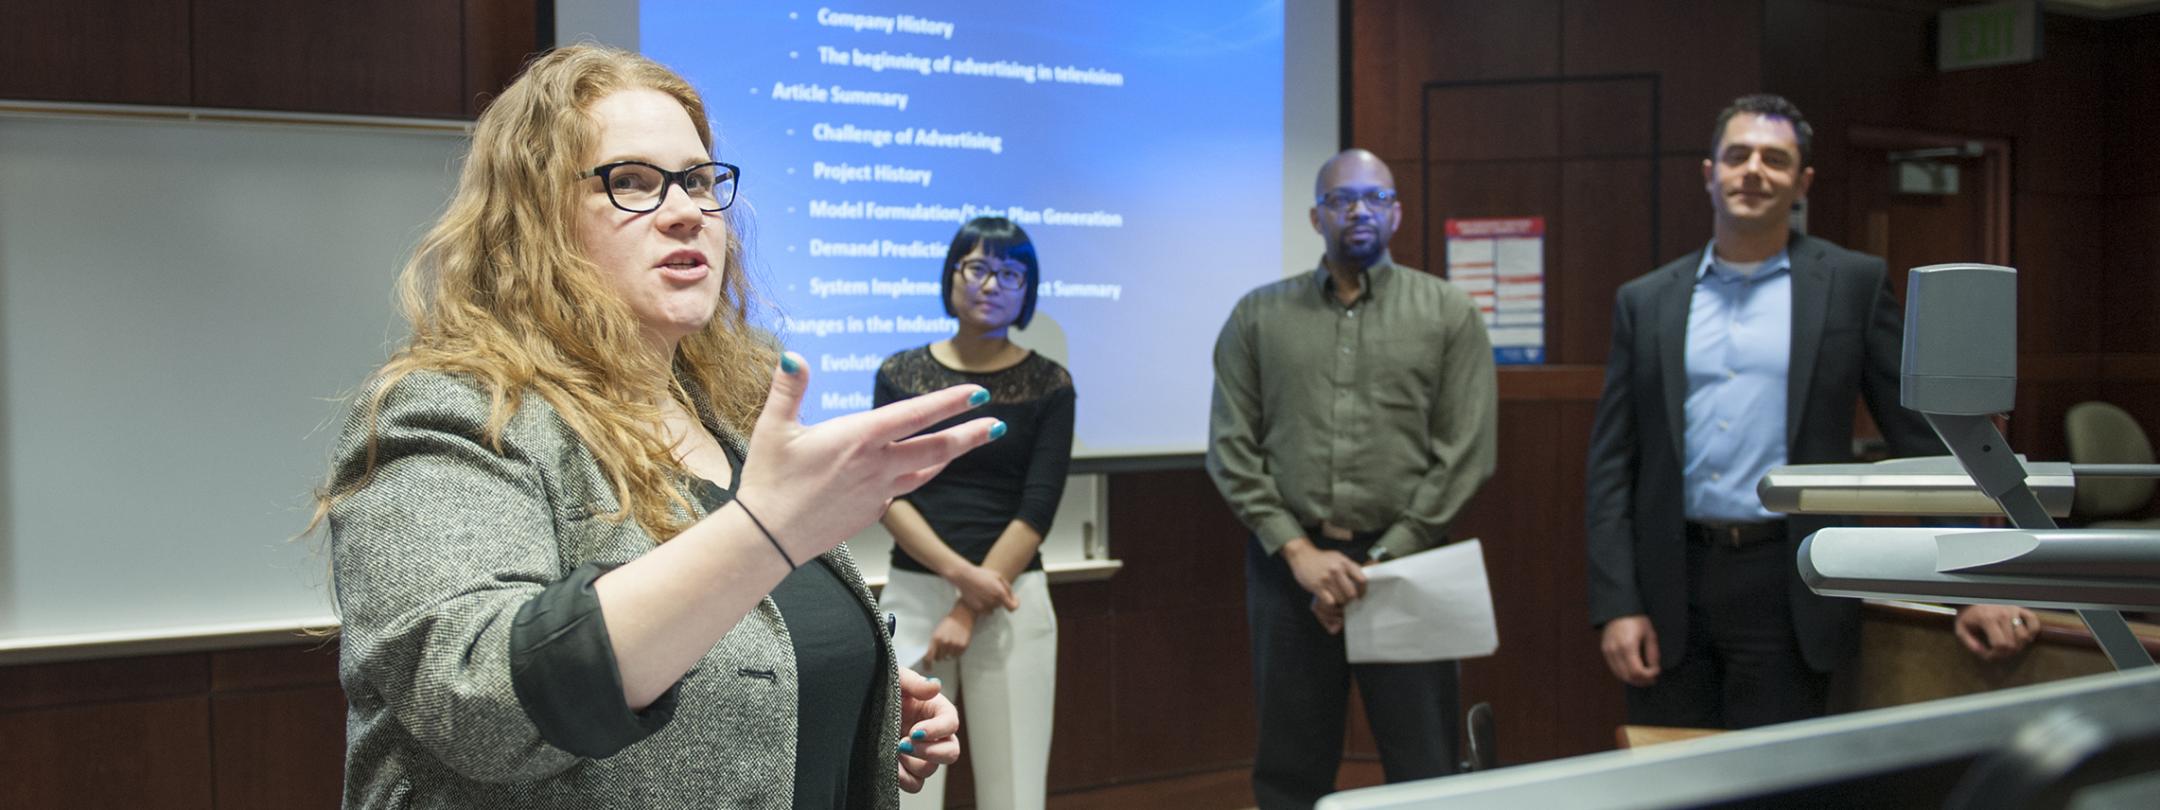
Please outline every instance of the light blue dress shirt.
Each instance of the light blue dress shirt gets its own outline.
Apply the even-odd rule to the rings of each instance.
[[[1685,354],[1688,388],[1685,404],[1685,517],[1696,522],[1760,522],[1784,517],[1764,508],[1755,490],[1762,475],[1787,461],[1787,401],[1791,332],[1791,275],[1789,254],[1783,251],[1763,263],[1752,275],[1744,275],[1714,258],[1714,246],[1705,249],[1690,303]]]

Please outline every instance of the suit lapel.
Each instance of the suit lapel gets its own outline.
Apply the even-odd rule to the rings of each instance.
[[[1796,235],[1790,244],[1792,315],[1788,377],[1787,435],[1788,449],[1796,438],[1802,421],[1822,336],[1822,330],[1831,284],[1830,271],[1816,246],[1807,237]]]
[[[1658,298],[1655,325],[1660,338],[1659,360],[1665,397],[1668,431],[1676,458],[1685,458],[1684,435],[1685,402],[1688,390],[1685,360],[1689,311],[1695,282],[1694,269],[1700,265],[1702,254],[1698,251],[1691,260],[1676,267]]]

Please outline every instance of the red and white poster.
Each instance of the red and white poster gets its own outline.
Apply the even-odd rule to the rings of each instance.
[[[1532,364],[1544,362],[1544,220],[1540,217],[1450,219],[1446,220],[1447,278],[1474,298],[1483,315],[1498,364]]]

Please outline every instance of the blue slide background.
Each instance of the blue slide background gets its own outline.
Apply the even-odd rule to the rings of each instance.
[[[787,326],[824,319],[946,317],[937,295],[815,297],[811,281],[902,279],[937,284],[943,250],[960,222],[812,218],[810,202],[930,205],[1117,213],[1121,228],[1025,223],[1042,259],[1044,285],[1033,326],[1022,340],[1057,355],[1060,343],[1080,393],[1076,455],[1097,457],[1197,451],[1204,442],[1213,339],[1239,294],[1281,276],[1283,11],[1280,2],[1116,2],[970,3],[860,3],[843,6],[728,0],[648,0],[640,7],[640,49],[691,78],[708,101],[720,159],[740,165],[752,271],[782,317],[772,325],[788,346],[810,360],[814,374],[802,416],[813,422],[859,409],[871,393],[874,369],[827,370],[831,359],[885,354],[947,337],[951,331],[816,334]],[[1123,74],[1122,87],[893,70],[821,63],[818,48],[1092,68]],[[1002,136],[1003,152],[816,141],[810,133],[817,124],[898,131],[911,127]],[[951,38],[820,25],[820,9],[856,14],[906,14],[955,24]],[[773,99],[776,83],[909,94],[907,110]],[[813,161],[931,169],[930,186],[812,179]],[[935,258],[811,257],[810,240],[936,242]],[[1120,286],[1119,299],[1050,296],[1052,282]]]

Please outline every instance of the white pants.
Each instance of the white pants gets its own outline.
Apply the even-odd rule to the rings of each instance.
[[[1045,574],[1040,571],[1024,572],[1012,585],[1021,607],[1011,613],[999,607],[978,618],[965,653],[919,668],[923,675],[939,678],[945,695],[961,707],[963,756],[970,764],[975,784],[976,806],[982,810],[1039,810],[1045,806],[1055,690],[1057,627]],[[929,631],[958,602],[958,590],[938,576],[896,569],[891,571],[880,605],[896,617],[895,651],[923,648],[908,642],[918,635],[926,645]],[[901,810],[942,810],[946,771],[940,768],[916,794],[900,793]]]

